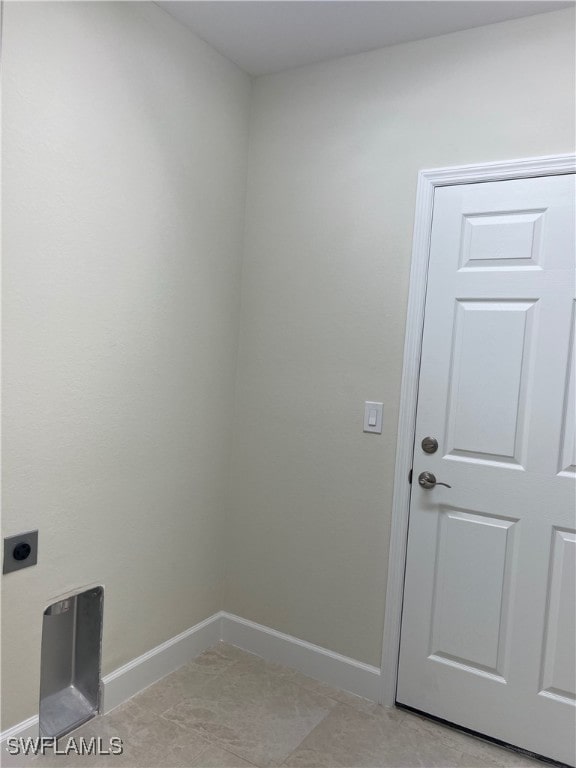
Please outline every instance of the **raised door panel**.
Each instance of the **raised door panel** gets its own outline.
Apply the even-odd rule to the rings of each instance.
[[[576,672],[575,651],[576,617],[576,533],[571,530],[554,528],[552,534],[551,557],[549,576],[547,613],[540,693],[573,704],[576,700]]]
[[[474,214],[470,213],[463,215],[460,268],[464,270],[509,269],[540,269],[542,232],[545,209],[526,211],[507,211],[489,214],[483,213]]]
[[[481,463],[495,463],[519,469],[523,468],[526,446],[526,406],[530,383],[530,364],[534,318],[537,302],[530,300],[461,300],[456,301],[446,417],[446,458]]]
[[[505,677],[508,640],[509,606],[513,562],[514,526],[517,520],[452,508],[443,508],[438,516],[438,520],[429,659],[457,666],[470,672],[498,678],[503,681]]]
[[[574,477],[576,473],[576,383],[575,356],[576,332],[576,304],[573,302],[571,324],[569,357],[564,396],[563,419],[559,463],[559,474]]]

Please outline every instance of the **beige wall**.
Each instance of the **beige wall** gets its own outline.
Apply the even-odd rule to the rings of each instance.
[[[396,434],[416,182],[418,169],[574,151],[574,23],[571,11],[561,11],[354,56],[256,80],[251,140],[236,423],[228,534],[227,610],[377,666],[380,661]],[[384,401],[383,436],[362,434],[363,400]]]
[[[105,584],[104,673],[111,670],[222,608],[224,564],[222,532],[238,322],[250,79],[151,3],[8,3],[4,5],[4,535],[39,527],[40,549],[38,567],[3,577],[3,728],[37,712],[41,620],[44,607],[64,592],[93,582]]]

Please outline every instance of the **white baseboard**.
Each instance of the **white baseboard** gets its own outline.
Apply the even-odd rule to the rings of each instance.
[[[217,613],[124,665],[102,678],[102,692],[101,713],[107,713],[149,686],[189,662],[209,648],[218,643],[221,638],[221,613]]]
[[[319,681],[378,702],[381,688],[381,673],[379,668],[374,667],[256,623],[225,612],[219,612],[127,663],[102,679],[102,692],[101,713],[108,713],[146,688],[187,663],[221,640],[275,663],[283,664]],[[38,736],[38,716],[34,715],[0,734],[2,749],[7,738],[24,738]]]
[[[381,670],[377,668],[259,624],[228,613],[224,612],[220,615],[222,619],[222,636],[224,641],[257,655],[269,661],[285,665],[315,679],[374,701],[378,701],[381,689]]]
[[[39,718],[37,714],[27,719],[6,730],[0,734],[0,740],[1,750],[0,754],[4,755],[5,742],[11,738],[20,738],[24,739],[29,738],[36,738],[39,734]],[[0,759],[0,765],[2,764],[1,757]]]
[[[104,715],[128,700],[149,686],[176,670],[219,642],[221,638],[221,613],[217,613],[136,658],[102,678],[102,694],[100,710]],[[35,737],[39,735],[39,719],[36,715],[0,733],[1,755],[7,738],[20,738]]]

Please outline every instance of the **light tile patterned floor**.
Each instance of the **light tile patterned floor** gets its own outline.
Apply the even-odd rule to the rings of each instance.
[[[31,759],[3,757],[2,766],[82,768],[86,765],[126,768],[268,768],[280,766],[299,768],[407,768],[415,767],[472,768],[483,766],[494,768],[541,768],[544,764],[499,748],[406,712],[382,708],[368,701],[329,687],[282,666],[270,664],[230,646],[221,644],[143,692],[108,715],[94,719],[74,733],[75,737],[103,737],[105,744],[113,735],[124,740],[124,753],[120,756],[44,756]]]

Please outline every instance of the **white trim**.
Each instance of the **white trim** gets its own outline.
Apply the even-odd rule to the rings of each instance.
[[[270,661],[286,665],[320,681],[375,701],[379,698],[381,669],[366,664],[267,627],[225,612],[219,612],[136,658],[109,674],[103,677],[101,713],[108,713],[146,688],[182,666],[222,640]],[[38,716],[36,715],[0,733],[1,752],[8,738],[37,737],[39,732]]]
[[[221,613],[217,613],[174,637],[159,645],[102,678],[102,702],[100,710],[104,715],[128,700],[141,691],[187,663],[221,640]]]
[[[386,706],[394,706],[396,691],[399,648],[410,496],[408,474],[412,466],[418,386],[430,239],[435,187],[448,185],[517,179],[539,176],[576,173],[576,155],[567,154],[545,157],[522,159],[511,161],[426,170],[419,172],[415,212],[412,258],[398,429],[386,600],[382,660],[382,687],[380,701]]]
[[[223,612],[222,617],[222,632],[224,641],[273,662],[293,668],[306,675],[335,687],[375,701],[379,699],[381,673],[380,669],[251,621]]]
[[[222,614],[219,612],[157,646],[103,677],[102,684],[100,713],[105,714],[127,701],[138,693],[190,661],[221,640],[222,622]],[[39,716],[35,715],[0,733],[1,754],[4,750],[6,739],[11,738],[37,737],[39,733]]]
[[[24,739],[29,738],[34,738],[39,736],[39,718],[37,714],[11,727],[0,734],[0,755],[3,754],[6,746],[5,742],[10,738],[20,738]],[[0,765],[2,764],[1,757],[0,759]]]

